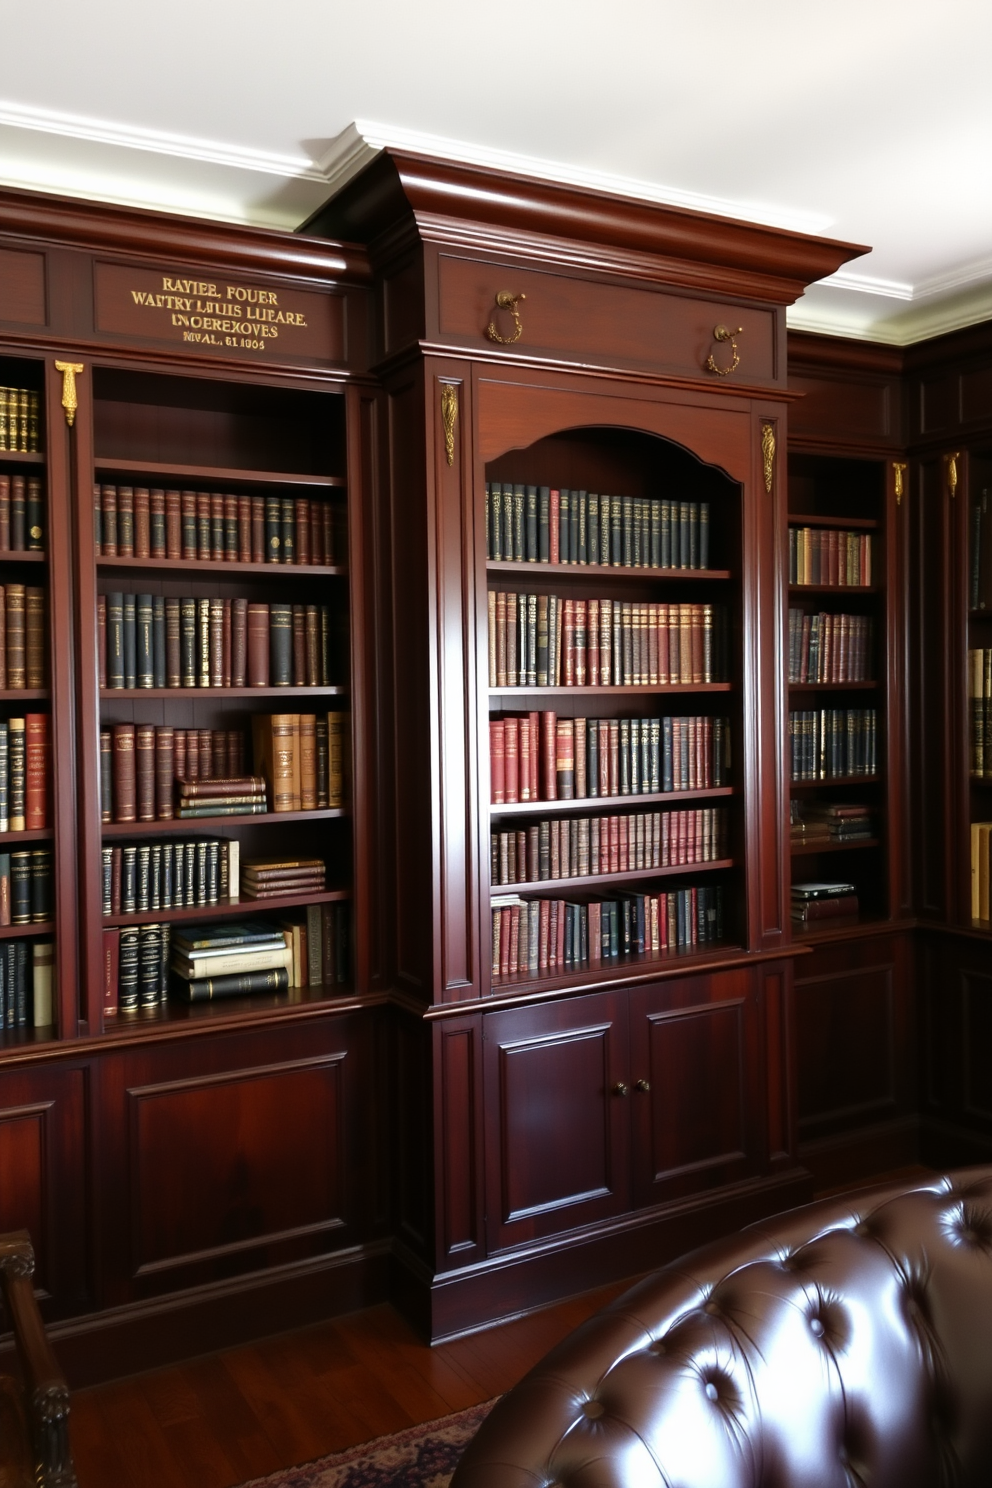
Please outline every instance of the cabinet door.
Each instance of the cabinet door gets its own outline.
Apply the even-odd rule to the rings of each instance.
[[[757,1023],[751,971],[737,970],[634,989],[630,993],[630,1062],[634,1202],[641,1207],[737,1181],[756,1170],[759,1152],[760,1060],[757,1039]]]
[[[520,1244],[610,1217],[629,1207],[628,1161],[627,1034],[625,1002],[621,994],[603,993],[547,1005],[495,1012],[484,1019],[484,1066],[486,1122],[487,1228],[490,1250]]]

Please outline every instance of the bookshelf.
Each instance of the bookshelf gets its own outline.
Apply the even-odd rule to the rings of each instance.
[[[992,911],[990,907],[990,867],[992,863],[992,448],[982,442],[967,455],[967,526],[964,584],[967,679],[962,735],[967,738],[967,817],[964,847],[967,851],[966,902],[959,904],[958,918],[979,934],[992,936]]]

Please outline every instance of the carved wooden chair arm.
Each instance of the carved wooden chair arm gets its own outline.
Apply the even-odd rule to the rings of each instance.
[[[8,1321],[13,1331],[25,1383],[25,1406],[30,1422],[39,1488],[76,1488],[76,1478],[70,1451],[68,1428],[70,1406],[68,1387],[52,1351],[43,1325],[33,1288],[34,1254],[27,1231],[17,1231],[0,1237],[0,1286]]]

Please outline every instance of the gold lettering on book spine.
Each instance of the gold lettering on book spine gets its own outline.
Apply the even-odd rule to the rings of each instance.
[[[451,384],[443,384],[441,394],[441,412],[447,465],[452,466],[454,462],[454,444],[455,428],[458,411],[458,397],[456,387]]]
[[[75,416],[78,406],[78,397],[75,380],[76,375],[84,372],[84,365],[56,360],[54,364],[57,371],[63,374],[62,406],[65,412],[67,425],[71,428],[74,423]]]
[[[773,487],[774,467],[776,448],[776,440],[773,424],[763,422],[761,440],[764,482],[766,493],[771,494]]]

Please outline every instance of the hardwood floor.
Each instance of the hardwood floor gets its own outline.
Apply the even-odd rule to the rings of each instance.
[[[73,1393],[72,1444],[81,1488],[225,1488],[490,1399],[515,1383],[552,1345],[629,1284],[616,1283],[467,1338],[429,1349],[390,1306],[384,1305],[188,1363]]]

